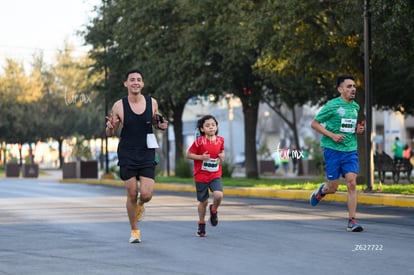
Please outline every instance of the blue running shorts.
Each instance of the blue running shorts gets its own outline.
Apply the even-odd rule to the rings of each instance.
[[[353,151],[347,152],[339,151],[327,148],[324,148],[324,156],[325,162],[326,176],[328,180],[337,180],[340,176],[344,177],[346,173],[352,172],[358,174],[359,170],[358,151]]]

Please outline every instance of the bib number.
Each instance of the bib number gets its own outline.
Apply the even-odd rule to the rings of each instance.
[[[355,133],[355,131],[357,120],[355,119],[348,119],[342,118],[341,120],[341,124],[340,131],[346,133]]]
[[[212,172],[217,172],[219,169],[219,165],[220,161],[217,157],[217,159],[212,159],[205,161],[202,162],[202,167],[201,169],[205,171]]]

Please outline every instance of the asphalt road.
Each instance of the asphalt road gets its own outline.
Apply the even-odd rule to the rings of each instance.
[[[362,233],[346,232],[346,206],[342,203],[323,202],[314,208],[302,201],[232,197],[225,197],[219,212],[219,225],[215,228],[207,225],[207,238],[195,237],[197,216],[195,194],[156,191],[153,200],[147,205],[145,218],[141,225],[141,237],[143,242],[139,244],[128,244],[130,231],[125,208],[125,192],[123,188],[107,186],[59,183],[55,180],[45,179],[16,179],[0,178],[0,274],[213,274],[372,274],[414,274],[414,213],[413,209],[363,205],[358,206],[358,219],[365,229]]]

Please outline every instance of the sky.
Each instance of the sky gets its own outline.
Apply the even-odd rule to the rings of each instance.
[[[94,6],[99,5],[100,0],[0,0],[0,64],[2,69],[7,57],[22,63],[26,67],[30,66],[33,54],[39,50],[43,51],[45,62],[49,64],[54,62],[54,57],[58,51],[64,48],[65,40],[74,45],[76,54],[86,54],[88,47],[83,46],[83,39],[76,34],[77,31],[82,30],[89,20],[94,15],[92,11]]]

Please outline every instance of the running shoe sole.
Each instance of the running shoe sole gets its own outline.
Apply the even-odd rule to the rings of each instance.
[[[142,240],[138,239],[132,237],[129,239],[129,243],[141,243],[141,241]]]
[[[347,227],[347,231],[350,232],[361,232],[363,231],[363,227],[359,225],[357,225],[353,227]]]
[[[133,234],[133,232],[131,232],[131,237],[130,235],[129,243],[140,243],[141,241],[140,236],[140,232],[141,231],[137,230],[138,231],[137,234]]]
[[[199,224],[198,227],[196,234],[196,236],[201,237],[205,237],[207,235],[205,231],[205,224]],[[200,228],[200,225],[204,225],[204,228]]]
[[[311,195],[309,201],[310,199],[310,203],[312,206],[316,206],[325,195],[320,195],[322,196],[320,200],[319,201],[316,197],[318,193],[320,193],[323,188],[323,187],[325,184],[326,183],[322,183],[318,188],[318,189],[314,191]]]

